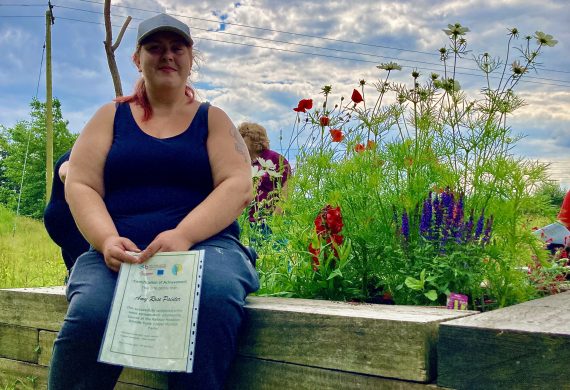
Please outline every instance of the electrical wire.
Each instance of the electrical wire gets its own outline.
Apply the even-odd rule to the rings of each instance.
[[[14,237],[16,231],[17,223],[17,218],[19,214],[21,203],[22,192],[26,170],[27,165],[27,161],[29,153],[29,148],[31,137],[32,130],[29,127],[27,137],[26,148],[23,165],[21,179],[18,194],[17,206],[16,213],[16,217],[14,220],[12,235]],[[41,58],[40,66],[38,74],[38,79],[36,88],[35,99],[37,99],[43,66],[45,52],[46,46],[46,42],[44,41]]]
[[[284,52],[308,55],[335,59],[377,64],[379,62],[369,60],[316,53],[287,49],[259,45],[240,42],[235,42],[204,37],[200,35],[195,38],[209,41],[228,44],[266,49]],[[530,76],[526,76],[521,82],[551,86],[570,87],[570,81],[542,78]],[[345,51],[350,53],[398,60],[402,62],[410,63],[420,63],[438,66],[444,65],[413,60],[403,60],[395,58],[355,52]],[[103,25],[103,23],[59,16],[59,19],[92,24]],[[329,49],[316,46],[286,42],[289,44],[327,50],[339,51],[340,50]],[[462,72],[455,72],[455,74],[467,76],[480,77],[485,77],[485,75]],[[444,69],[424,68],[422,70],[440,72]],[[402,65],[403,68],[416,69],[418,66],[406,65]],[[538,80],[551,81],[555,83],[548,83],[529,80],[529,78]],[[192,28],[209,32],[211,32],[205,29],[194,27]],[[499,76],[488,76],[492,79],[499,79]],[[92,13],[101,14],[101,12],[95,11],[88,11]],[[556,84],[557,82],[564,83],[569,83],[569,85]],[[475,70],[476,69],[456,67],[463,69]],[[242,37],[245,37],[239,34],[230,34]],[[270,39],[260,38],[259,39],[274,41]],[[122,27],[117,25],[112,25],[115,27]],[[132,26],[127,29],[134,29]],[[132,18],[136,20],[139,18]]]
[[[223,24],[270,32],[285,34],[302,37],[324,40],[334,42],[345,43],[370,47],[401,51],[427,55],[439,57],[439,54],[431,52],[421,51],[381,45],[331,38],[307,34],[297,33],[289,31],[267,28],[232,22],[228,22],[224,21]],[[220,24],[220,20],[217,20],[190,16],[182,14],[169,13],[173,16],[183,17],[189,19],[198,20],[213,23]],[[128,9],[145,12],[158,13],[158,11],[141,8],[122,5],[112,5],[112,7]],[[565,73],[570,73],[570,71],[559,70],[540,67],[541,70],[552,72]],[[102,5],[105,3],[91,0],[74,0],[81,2]]]

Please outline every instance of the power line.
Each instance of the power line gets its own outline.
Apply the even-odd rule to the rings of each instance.
[[[20,184],[18,191],[18,195],[16,213],[16,217],[18,217],[20,209],[21,202],[22,192],[26,170],[28,156],[29,154],[29,149],[31,138],[32,129],[29,127],[26,145],[26,149],[24,159]],[[41,58],[40,66],[38,74],[38,79],[36,88],[35,99],[37,99],[43,66],[45,50],[46,48],[46,41],[44,41]],[[14,236],[16,231],[17,223],[17,218],[15,218],[14,222],[12,235]]]
[[[193,26],[192,29],[208,32],[214,32],[217,34],[229,35],[244,38],[254,39],[276,43],[280,43],[304,47],[322,50],[332,51],[341,53],[361,55],[378,58],[416,63],[443,67],[443,64],[417,60],[408,60],[395,57],[386,56],[354,51],[324,47],[287,41],[240,34],[223,31],[211,31],[213,30]],[[102,15],[103,13],[99,11],[87,10],[78,8],[63,6],[57,6],[61,8],[97,14]],[[530,78],[533,79],[558,82],[566,83],[570,83],[570,81],[544,78],[532,76],[526,76],[526,79]],[[465,67],[456,66],[456,69],[461,69],[471,71],[477,71],[477,69]],[[139,18],[132,18],[136,20],[143,20]],[[117,16],[126,17],[123,15],[119,15]]]
[[[224,21],[223,24],[270,32],[274,32],[283,34],[287,34],[302,37],[311,38],[335,42],[379,48],[427,55],[439,57],[439,54],[435,53],[382,45],[359,42],[325,37],[307,34],[297,33],[289,31],[273,29],[232,22],[228,22]],[[170,15],[174,16],[183,17],[189,19],[198,20],[213,23],[220,24],[221,20],[216,20],[171,13]],[[158,13],[159,11],[121,5],[111,5],[114,7],[154,13]],[[566,73],[570,73],[570,71],[559,70],[539,67],[542,70],[551,72]],[[74,0],[77,1],[101,5],[105,4],[100,2],[91,0]]]
[[[9,7],[45,7],[45,4],[0,4],[0,7],[4,6]]]
[[[272,42],[281,43],[324,50],[376,57],[397,60],[401,62],[425,64],[443,67],[443,65],[429,62],[414,60],[408,60],[365,53],[348,51],[303,44],[257,37],[253,37],[239,34],[222,32],[193,27],[198,30],[220,34],[227,34],[247,38],[264,40]],[[265,49],[298,54],[301,54],[334,59],[377,64],[379,62],[362,59],[315,53],[251,44],[240,42],[234,42],[198,36],[198,38],[209,41]],[[543,85],[563,87],[570,87],[570,85],[564,83],[570,83],[570,81],[537,77],[531,76],[527,76],[520,82]],[[103,23],[83,20],[73,18],[59,17],[60,19],[65,20],[92,24],[103,25]],[[455,71],[456,75],[479,77],[486,77],[482,74],[477,74]],[[102,12],[58,6],[59,7],[97,14],[102,14]],[[439,72],[445,70],[441,68],[437,69],[423,67],[421,70]],[[406,65],[401,65],[403,68],[416,69],[418,66]],[[533,81],[528,79],[538,80],[551,81],[554,83],[548,83],[537,81]],[[456,69],[476,70],[476,69],[461,67],[456,67]],[[492,79],[499,79],[501,76],[488,76]],[[114,27],[122,27],[120,26],[114,25]],[[555,84],[557,83],[563,83],[565,84]]]
[[[369,60],[354,58],[350,58],[338,56],[316,53],[280,48],[259,45],[240,42],[234,42],[203,37],[204,36],[197,36],[197,38],[208,41],[244,46],[258,48],[273,50],[283,52],[307,55],[333,59],[369,63],[378,65],[378,62]],[[556,86],[564,88],[566,87],[570,87],[570,85],[565,85],[528,80],[526,77],[520,81],[524,83],[528,83],[551,86]],[[91,21],[87,21],[73,18],[61,17],[60,15],[59,19],[84,23],[103,25],[103,23]],[[456,75],[460,75],[478,77],[484,77],[483,75],[463,72],[455,72]],[[421,70],[430,71],[441,72],[443,69],[423,68]],[[416,66],[406,65],[402,65],[403,68],[416,69]],[[558,81],[566,83],[568,81],[544,79],[540,78],[543,80],[558,82]],[[490,76],[490,78],[496,79],[501,78],[498,76]],[[417,62],[412,60],[407,60],[407,62]],[[114,27],[120,27],[122,26],[114,25]],[[134,29],[134,27],[129,27],[129,29]]]
[[[420,51],[395,47],[344,40],[318,36],[307,34],[296,33],[288,31],[260,27],[243,24],[223,21],[222,24],[236,26],[265,31],[323,40],[334,42],[345,43],[356,45],[400,51],[433,56],[439,56],[439,54],[431,52]],[[399,58],[345,50],[339,49],[334,49],[285,41],[245,35],[233,33],[218,31],[219,33],[262,40],[295,45],[326,50],[333,50],[339,52],[369,56],[394,60],[412,62],[431,65],[442,66],[442,65],[424,61],[399,59]],[[189,16],[185,15],[172,13],[171,15],[185,18],[213,23],[220,24],[221,20],[216,20]],[[119,5],[112,5],[113,7],[148,12],[157,13],[157,11],[142,8]],[[66,9],[97,14],[102,14],[102,12],[60,5],[56,6]],[[537,66],[537,69],[544,71],[562,73],[570,73],[569,71],[550,69]],[[529,78],[566,83],[568,81],[536,77],[534,76],[527,76],[525,80]],[[82,2],[94,4],[103,5],[101,2],[90,0],[75,0]],[[472,71],[477,69],[462,67],[455,67],[458,69],[470,70]],[[192,27],[199,30],[212,31],[204,28]],[[132,18],[140,20],[139,18]]]

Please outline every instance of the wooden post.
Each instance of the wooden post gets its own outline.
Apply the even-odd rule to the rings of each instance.
[[[47,203],[50,197],[52,184],[53,172],[53,125],[52,102],[52,84],[51,49],[51,26],[53,22],[53,18],[50,4],[50,8],[46,12],[46,194],[45,198]]]

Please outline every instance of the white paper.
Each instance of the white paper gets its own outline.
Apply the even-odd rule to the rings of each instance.
[[[540,238],[540,239],[546,243],[549,243],[563,245],[570,245],[570,231],[565,226],[558,222],[556,222],[534,231],[533,234]]]
[[[158,253],[142,265],[122,263],[103,341],[99,355],[99,361],[119,365],[149,370],[191,372],[193,365],[204,251],[187,251],[183,252],[164,252]]]

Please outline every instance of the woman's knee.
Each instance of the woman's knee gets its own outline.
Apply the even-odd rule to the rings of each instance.
[[[89,253],[81,256],[74,267],[68,286],[68,292],[69,306],[60,337],[77,337],[95,341],[103,335],[113,296],[114,288],[117,276],[108,269],[101,258],[95,254]]]

